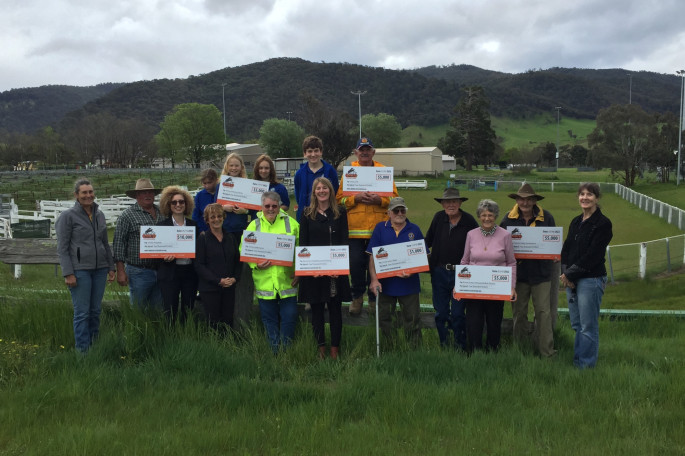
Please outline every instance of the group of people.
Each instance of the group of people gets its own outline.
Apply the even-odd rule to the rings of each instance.
[[[217,203],[219,177],[213,169],[202,171],[202,189],[194,198],[185,190],[173,185],[159,190],[147,179],[139,179],[127,195],[137,201],[119,217],[110,249],[104,216],[94,201],[94,186],[86,179],[79,179],[74,186],[75,206],[61,215],[56,223],[60,261],[66,285],[70,288],[74,307],[74,330],[77,350],[86,352],[98,334],[101,301],[107,279],[129,287],[131,303],[144,308],[161,308],[171,321],[183,320],[192,309],[198,292],[208,324],[221,329],[233,326],[237,305],[251,306],[254,293],[271,348],[276,354],[294,339],[298,302],[311,305],[312,327],[320,359],[328,355],[325,338],[325,312],[327,308],[330,326],[330,358],[338,358],[342,332],[342,302],[350,302],[349,314],[360,315],[366,293],[370,315],[377,311],[384,340],[394,342],[392,319],[396,305],[400,303],[402,324],[408,341],[415,346],[421,343],[419,280],[417,273],[378,279],[372,248],[425,239],[420,227],[408,220],[408,206],[393,184],[392,197],[366,191],[346,196],[336,170],[322,159],[323,143],[312,135],[302,143],[305,161],[295,175],[296,218],[288,215],[290,200],[287,189],[277,180],[273,160],[264,154],[255,162],[253,179],[269,182],[269,190],[262,194],[260,212],[235,205]],[[456,188],[447,188],[436,201],[443,207],[434,216],[425,237],[429,262],[436,327],[441,345],[465,350],[499,349],[504,302],[454,298],[455,271],[463,265],[511,266],[512,270],[511,297],[515,340],[522,344],[531,337],[540,356],[554,357],[553,316],[556,306],[549,297],[557,265],[551,260],[515,259],[509,226],[555,227],[554,217],[538,203],[545,198],[526,184],[510,196],[516,203],[499,221],[499,204],[487,198],[478,203],[475,218],[461,208],[466,200]],[[577,194],[583,213],[572,220],[561,254],[561,282],[566,288],[572,327],[575,331],[574,364],[580,368],[593,367],[597,361],[599,309],[606,281],[604,252],[612,236],[611,222],[599,209],[600,187],[593,183],[582,183]],[[284,267],[269,260],[246,263],[240,262],[241,238],[245,230],[292,235],[300,246],[349,245],[350,276],[295,276],[294,265]],[[198,232],[195,259],[168,257],[153,260],[140,257],[140,227],[149,225],[195,226]],[[352,167],[384,166],[373,160],[375,150],[370,138],[359,138]],[[248,177],[243,160],[237,153],[228,154],[222,174],[234,177]],[[533,328],[528,320],[528,300],[532,301],[535,318]],[[488,331],[483,348],[483,327]],[[161,193],[159,207],[153,201]]]

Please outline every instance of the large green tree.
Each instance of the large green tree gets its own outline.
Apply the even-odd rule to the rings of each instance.
[[[657,120],[657,126],[658,130],[654,139],[654,147],[650,148],[649,162],[660,169],[659,175],[662,182],[668,182],[670,177],[670,168],[675,165],[677,166],[678,130],[679,119],[676,114],[669,112],[660,116]]]
[[[273,118],[265,119],[259,131],[260,138],[259,143],[272,158],[290,157],[302,156],[302,143],[305,135],[303,130],[296,122],[283,119]]]
[[[202,161],[210,160],[216,157],[217,151],[214,145],[223,144],[225,140],[223,126],[222,114],[214,105],[194,103],[176,105],[160,125],[161,131],[154,137],[161,155],[171,158],[174,165],[176,161],[184,159],[198,169]]]
[[[392,148],[400,146],[402,128],[395,116],[383,113],[377,114],[365,114],[361,119],[363,134],[371,138],[375,147]]]
[[[490,102],[485,93],[483,88],[478,86],[462,88],[462,96],[454,110],[455,114],[450,121],[451,128],[447,131],[446,136],[439,141],[438,145],[444,153],[464,161],[467,170],[472,170],[474,164],[487,164],[493,160],[496,149],[496,137],[495,132],[491,127],[489,108]]]
[[[588,137],[592,164],[598,167],[609,166],[622,177],[625,185],[629,187],[633,185],[640,167],[650,150],[650,140],[656,136],[656,125],[655,118],[651,115],[646,113],[640,106],[633,104],[626,105],[613,105],[600,111],[596,121],[596,127]]]

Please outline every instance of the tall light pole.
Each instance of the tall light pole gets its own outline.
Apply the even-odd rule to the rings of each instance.
[[[557,106],[555,108],[557,112],[557,130],[556,151],[556,170],[558,173],[559,161],[559,131],[560,113],[561,107]]]
[[[682,141],[683,119],[683,95],[685,79],[684,78],[685,74],[685,70],[679,70],[675,72],[681,77],[680,111],[679,122],[679,137],[678,148],[677,161],[678,159],[677,168],[677,175],[676,182],[678,187],[680,182],[681,172],[681,159]]]
[[[358,96],[359,102],[359,135],[360,139],[362,137],[362,133],[361,108],[361,95],[365,94],[368,92],[366,91],[361,91],[357,90],[359,91],[351,91],[351,94],[356,95]]]
[[[286,114],[288,114],[288,121],[292,120],[291,119],[291,114],[294,112],[292,111],[287,111]]]
[[[632,75],[633,74],[629,73],[627,75],[629,78],[629,104],[632,104]]]
[[[228,83],[222,83],[222,94],[223,114],[223,119],[224,139],[224,145],[225,145],[227,141],[226,124],[226,119],[225,98],[225,87]]]

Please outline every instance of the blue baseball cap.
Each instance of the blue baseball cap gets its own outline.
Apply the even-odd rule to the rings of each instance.
[[[357,141],[356,149],[360,149],[362,147],[369,147],[373,148],[374,147],[372,142],[369,138],[365,137],[361,137],[363,138],[359,138],[358,143]]]

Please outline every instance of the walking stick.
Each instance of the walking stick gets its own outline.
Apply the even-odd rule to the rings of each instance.
[[[380,357],[380,345],[379,322],[379,301],[380,287],[376,287],[376,304],[375,311],[376,309],[375,315],[376,335],[376,339],[377,357]]]

